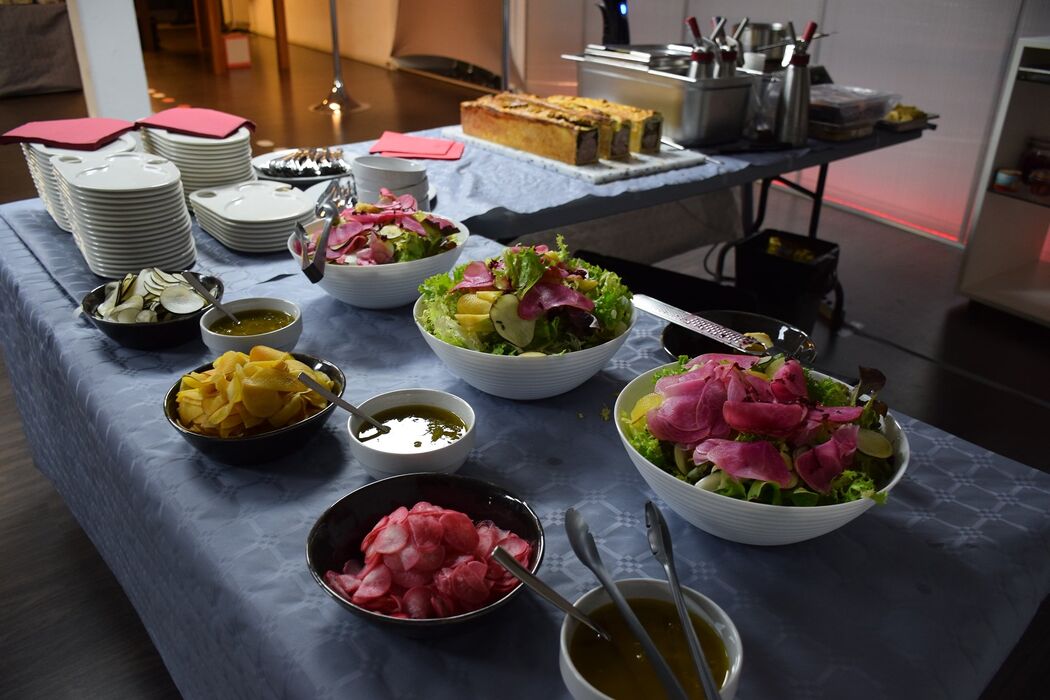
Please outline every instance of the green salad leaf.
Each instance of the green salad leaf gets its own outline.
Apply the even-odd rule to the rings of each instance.
[[[633,313],[631,294],[618,275],[571,256],[563,238],[559,236],[557,247],[515,246],[506,249],[496,258],[484,262],[493,279],[491,284],[474,285],[472,289],[453,289],[463,278],[469,262],[456,266],[451,275],[441,274],[425,280],[420,286],[420,322],[426,331],[443,341],[456,346],[493,354],[514,355],[525,353],[561,354],[596,346],[622,335],[628,329]],[[542,279],[545,284],[561,284],[594,303],[593,318],[567,304],[554,305],[534,320],[523,319],[521,323],[535,324],[523,333],[511,333],[505,313],[499,316],[497,325],[489,314],[500,296],[511,294],[522,300]]]

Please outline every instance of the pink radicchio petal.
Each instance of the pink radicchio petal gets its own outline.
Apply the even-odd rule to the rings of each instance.
[[[538,318],[551,309],[563,306],[571,307],[590,312],[594,310],[594,302],[578,291],[564,285],[544,282],[537,282],[524,296],[519,303],[518,312],[519,317],[525,320],[530,320]]]
[[[328,248],[335,250],[340,249],[356,236],[370,229],[370,226],[362,223],[354,218],[344,219],[342,223],[331,231],[328,242]]]
[[[771,389],[769,381],[761,377],[751,373],[743,373],[743,379],[748,386],[749,396],[754,400],[760,402],[774,402],[774,395]]]
[[[859,427],[855,425],[847,425],[839,428],[832,435],[831,439],[800,455],[796,460],[795,467],[797,472],[806,484],[821,494],[827,494],[834,479],[840,475],[852,462],[852,457],[855,452]]]
[[[449,220],[431,213],[426,215],[426,221],[436,226],[441,230],[448,228],[456,228],[454,224]]]
[[[415,219],[411,214],[406,214],[399,219],[397,223],[402,228],[406,230],[411,231],[421,236],[427,237],[427,232],[420,222]]]
[[[727,402],[722,406],[724,419],[735,430],[743,432],[776,437],[786,437],[792,434],[806,416],[806,407],[796,404],[787,404],[748,402]]]
[[[384,264],[392,262],[395,249],[392,244],[381,239],[374,231],[369,237],[369,249],[373,261],[377,264]]]
[[[410,194],[406,193],[397,197],[396,200],[402,209],[408,212],[415,212],[418,208],[416,199]]]
[[[792,484],[792,475],[780,453],[774,445],[767,441],[741,442],[722,439],[709,439],[700,443],[694,450],[693,459],[698,465],[708,460],[735,479],[755,479],[777,483],[784,488]]]
[[[826,435],[828,425],[833,424],[840,424],[851,423],[859,419],[864,407],[828,407],[820,406],[809,409],[805,419],[792,436],[792,442],[798,445],[812,445]]]
[[[710,437],[729,437],[730,430],[722,415],[721,408],[725,400],[725,389],[718,381],[707,381],[700,392],[665,399],[660,406],[647,413],[647,424],[651,433],[659,439],[684,444],[694,444]]]
[[[808,396],[805,374],[800,363],[794,359],[786,361],[775,374],[770,382],[770,389],[777,400],[785,403],[797,401]]]
[[[360,251],[356,256],[356,264],[360,266],[371,266],[377,264],[373,257],[371,249],[367,248]]]
[[[452,291],[463,290],[470,290],[475,291],[490,290],[494,289],[494,276],[492,272],[483,261],[475,261],[468,264],[464,271],[462,279],[460,282],[453,286]]]
[[[749,368],[762,358],[757,356],[737,354],[708,353],[696,357],[688,361],[685,366],[690,367],[698,365],[701,366],[711,362],[724,362],[729,361],[734,362],[740,367],[744,369]]]

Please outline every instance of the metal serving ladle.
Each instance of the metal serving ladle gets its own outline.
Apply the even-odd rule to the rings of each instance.
[[[581,515],[572,507],[565,512],[565,528],[571,547],[581,562],[593,572],[627,623],[629,628],[642,645],[642,649],[652,665],[669,698],[676,700],[687,700],[687,694],[663,657],[660,653],[604,566],[588,526]]]

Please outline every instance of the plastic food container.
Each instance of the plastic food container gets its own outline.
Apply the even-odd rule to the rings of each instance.
[[[839,125],[854,124],[864,122],[874,123],[886,115],[901,99],[900,95],[863,88],[830,84],[812,85],[810,93],[810,120]]]
[[[847,141],[866,137],[874,132],[875,122],[867,121],[839,124],[818,121],[810,119],[809,124],[809,135],[813,138],[830,141]]]

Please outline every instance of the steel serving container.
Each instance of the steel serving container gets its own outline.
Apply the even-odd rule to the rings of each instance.
[[[746,122],[749,101],[755,78],[749,75],[720,78],[691,79],[686,74],[650,69],[646,61],[618,59],[589,54],[563,55],[564,59],[575,61],[577,66],[578,94],[585,97],[602,98],[615,102],[660,111],[664,118],[663,136],[683,146],[697,146],[731,142],[741,138]]]

